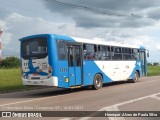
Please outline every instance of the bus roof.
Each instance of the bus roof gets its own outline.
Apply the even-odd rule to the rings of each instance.
[[[132,45],[121,43],[108,41],[107,43],[107,41],[93,40],[81,38],[72,37],[75,41],[85,43],[97,44],[102,45],[116,46],[125,47],[134,48],[138,48],[145,49],[145,47],[137,45]]]
[[[70,41],[76,41],[74,40],[70,37],[64,35],[50,34],[35,34],[37,35],[32,35],[24,37],[19,39],[19,41],[24,41],[22,40],[30,39],[38,37],[42,37],[46,36],[49,37],[55,37],[56,39]]]
[[[125,43],[111,42],[96,40],[87,39],[83,38],[71,37],[63,35],[51,34],[37,34],[35,35],[27,36],[20,39],[18,40],[22,41],[28,39],[30,39],[36,37],[42,37],[46,36],[55,37],[56,39],[69,41],[73,41],[85,43],[94,44],[104,45],[117,46],[123,47],[136,48],[145,49],[145,48],[144,46],[134,45],[130,45]]]

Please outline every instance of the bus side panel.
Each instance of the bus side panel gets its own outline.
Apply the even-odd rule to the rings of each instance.
[[[141,62],[139,61],[138,60],[135,64],[135,66],[129,78],[129,79],[133,79],[134,77],[135,72],[138,71],[139,73],[140,78],[142,75],[141,66]]]
[[[67,88],[69,87],[68,79],[67,81],[65,80],[69,78],[68,77],[68,61],[59,61],[57,65],[58,77],[58,87],[62,87]]]
[[[94,81],[93,81],[95,76],[97,73],[102,74],[103,78],[104,81],[102,82],[112,82],[112,80],[98,67],[94,61],[84,61],[83,64],[84,82],[83,81],[84,85],[83,83],[84,87],[86,85],[93,85]]]
[[[130,76],[135,68],[136,61],[97,61],[95,62],[96,64],[105,75],[106,76],[112,80],[113,81],[117,81],[128,80]],[[108,82],[108,81],[104,79],[104,82]]]
[[[93,84],[94,76],[97,74],[101,74],[103,78],[103,83],[107,83],[115,81],[119,81],[131,79],[134,77],[135,70],[136,71],[137,69],[140,73],[140,62],[132,61],[84,61],[83,67],[84,73],[84,86],[87,85],[91,85]]]
[[[56,64],[57,64],[56,62],[58,59],[57,55],[58,57],[57,52],[56,40],[55,36],[48,36],[48,53],[49,55],[48,56],[49,60],[49,64],[52,68],[52,76],[56,76],[58,74],[56,70]]]
[[[68,88],[68,82],[65,82],[66,78],[68,78],[68,61],[59,61],[58,58],[57,44],[56,40],[57,42],[57,40],[56,36],[51,36],[48,38],[49,54],[49,64],[52,68],[52,76],[57,77],[58,79],[58,84],[57,88],[58,87]]]

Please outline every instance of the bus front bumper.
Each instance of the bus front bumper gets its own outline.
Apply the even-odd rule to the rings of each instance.
[[[23,78],[22,79],[23,85],[29,85],[42,86],[56,86],[57,88],[58,84],[58,78],[56,77],[52,77],[54,76],[51,77],[47,79],[39,80],[40,79],[36,80],[30,80]]]

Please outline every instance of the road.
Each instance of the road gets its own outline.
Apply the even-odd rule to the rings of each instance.
[[[91,90],[84,88],[70,90],[54,88],[49,88],[41,89],[26,91],[1,94],[0,95],[0,111],[160,111],[160,76],[156,76],[152,77],[146,77],[142,78],[136,83],[131,83],[123,82],[111,84],[105,84],[102,89],[96,90]],[[96,119],[115,120],[160,120],[160,117],[103,117],[92,117],[96,114],[96,112],[92,114],[88,113],[87,117],[53,117],[54,119],[61,120],[89,120],[93,119],[98,120]],[[45,118],[33,118],[37,120],[42,120]],[[24,118],[22,120],[29,120],[32,118]],[[22,118],[15,118],[11,118],[17,120]],[[53,119],[53,118],[49,117],[47,119]],[[2,118],[5,120],[6,118]]]

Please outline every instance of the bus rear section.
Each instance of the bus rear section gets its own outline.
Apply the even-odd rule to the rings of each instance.
[[[46,36],[29,36],[31,37],[27,37],[20,39],[21,43],[21,61],[22,77],[23,85],[34,85],[53,86],[57,86],[57,78],[53,77],[52,76],[52,68],[49,64],[48,49],[48,40]]]

